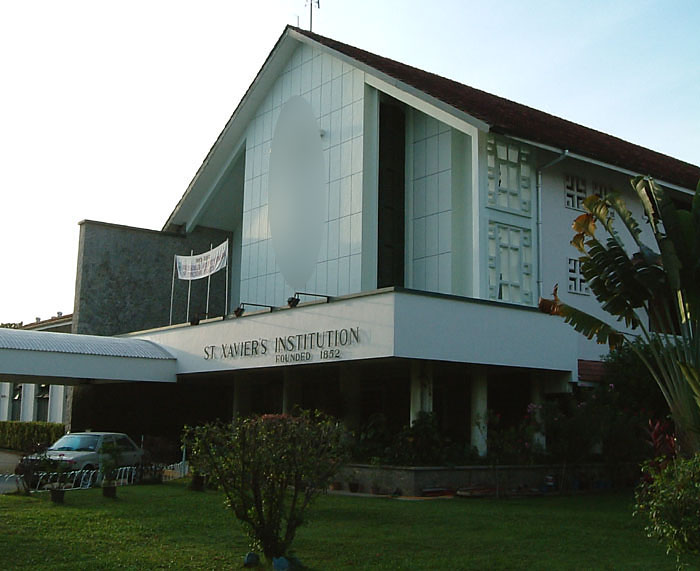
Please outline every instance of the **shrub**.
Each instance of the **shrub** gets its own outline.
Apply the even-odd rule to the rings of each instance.
[[[64,425],[60,423],[38,422],[10,421],[0,421],[0,448],[3,448],[25,452],[33,452],[45,448],[52,443],[60,438],[65,433],[65,429]]]
[[[388,462],[388,451],[395,436],[389,428],[386,416],[381,413],[374,413],[368,419],[366,423],[362,427],[358,434],[353,452],[353,460],[370,462],[378,460],[381,462]]]
[[[297,527],[303,523],[305,511],[314,498],[327,489],[333,477],[346,458],[346,444],[345,431],[339,423],[318,413],[303,412],[300,416],[278,415],[265,415],[234,421],[229,424],[212,424],[185,429],[184,442],[190,452],[192,465],[198,473],[205,474],[223,490],[229,507],[248,532],[252,549],[262,551],[268,561],[286,555],[294,538]]]
[[[387,457],[389,463],[398,465],[429,466],[443,465],[446,460],[446,448],[449,442],[440,432],[435,414],[424,412],[420,412],[409,428],[405,427],[395,438],[389,449]]]
[[[645,527],[648,537],[655,538],[666,545],[667,553],[675,552],[679,563],[681,554],[700,554],[700,453],[688,459],[678,457],[659,470],[658,464],[647,463],[642,469],[650,480],[641,484],[636,493],[635,515],[647,515],[649,522]]]

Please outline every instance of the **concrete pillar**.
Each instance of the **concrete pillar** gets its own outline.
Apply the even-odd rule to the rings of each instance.
[[[542,412],[541,408],[544,401],[544,390],[542,381],[537,372],[531,372],[531,380],[530,403],[535,405],[530,412],[538,423],[542,423]],[[533,444],[538,446],[545,450],[546,448],[546,440],[544,432],[536,432],[533,439]]]
[[[350,430],[357,430],[361,427],[362,419],[361,394],[361,382],[359,376],[347,365],[341,365],[339,372],[339,387],[342,399],[345,406],[345,413],[343,419],[346,427]]]
[[[72,415],[72,409],[74,390],[74,386],[64,386],[64,405],[62,422],[66,428],[66,431],[71,431],[72,427],[71,423]]]
[[[64,412],[65,387],[62,385],[49,385],[48,421],[59,423],[63,422]]]
[[[488,384],[486,372],[482,369],[477,369],[472,373],[471,384],[471,445],[476,448],[480,456],[485,456],[487,452],[487,431],[488,395]]]
[[[4,383],[0,383],[0,421],[5,421],[9,420],[10,416],[11,396],[11,383],[2,382]]]
[[[250,379],[244,374],[240,374],[234,381],[233,415],[234,418],[239,417],[245,417],[251,414],[251,394]]]
[[[25,421],[33,421],[35,416],[35,399],[36,385],[27,383],[22,385],[22,394],[21,413],[20,420]]]
[[[301,405],[302,399],[302,382],[300,376],[295,369],[295,367],[286,367],[283,374],[283,388],[282,411],[283,414],[290,414],[293,412],[295,405]]]
[[[411,426],[418,417],[419,412],[433,412],[433,368],[432,363],[423,361],[414,360],[411,364],[410,377],[410,422]]]

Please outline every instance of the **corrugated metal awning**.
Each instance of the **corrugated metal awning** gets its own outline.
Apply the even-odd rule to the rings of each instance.
[[[23,382],[71,384],[89,381],[135,381],[176,382],[176,357],[155,342],[142,339],[107,337],[9,329],[0,328],[0,380],[8,379]]]
[[[8,349],[90,355],[96,355],[116,357],[130,357],[150,359],[175,359],[172,355],[155,343],[145,340],[130,338],[121,338],[33,331],[0,328],[0,349]]]

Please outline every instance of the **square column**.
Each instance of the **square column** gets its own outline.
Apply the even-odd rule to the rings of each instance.
[[[69,385],[64,387],[64,405],[62,422],[66,428],[66,431],[70,432],[72,427],[71,424],[74,387]]]
[[[471,437],[471,445],[476,448],[480,456],[485,456],[487,452],[487,426],[488,404],[488,384],[486,372],[481,369],[477,369],[472,373],[471,384],[471,425],[470,429]]]
[[[62,423],[64,420],[64,410],[65,390],[65,386],[61,385],[49,385],[49,400],[48,421],[51,422]]]
[[[36,385],[27,383],[22,385],[22,397],[20,419],[22,421],[31,421],[35,420],[35,409],[36,411],[35,403]]]
[[[3,382],[0,385],[0,421],[6,421],[10,419],[11,401],[11,387],[12,387],[11,383]]]
[[[414,361],[411,363],[410,382],[410,425],[417,419],[420,412],[433,412],[433,368],[432,363],[421,361]]]

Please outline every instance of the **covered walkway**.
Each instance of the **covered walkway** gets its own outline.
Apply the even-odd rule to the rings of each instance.
[[[4,381],[27,383],[76,384],[88,382],[141,381],[176,383],[176,358],[156,343],[143,339],[106,337],[8,329],[0,329],[0,377]]]

